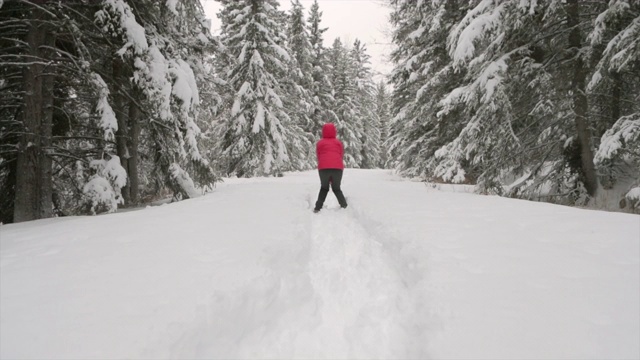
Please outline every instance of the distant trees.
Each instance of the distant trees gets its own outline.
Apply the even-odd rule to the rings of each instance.
[[[305,19],[302,6],[299,1],[293,1],[290,13],[283,16],[276,1],[246,0],[242,1],[222,1],[224,7],[221,13],[223,25],[221,40],[230,55],[225,66],[228,74],[232,101],[225,110],[227,115],[222,125],[219,162],[223,173],[241,176],[270,175],[278,174],[285,170],[309,169],[315,166],[315,153],[314,142],[320,135],[322,123],[335,122],[341,138],[345,145],[345,163],[351,167],[374,167],[380,164],[380,126],[376,115],[372,76],[369,67],[369,59],[364,46],[357,39],[352,48],[344,47],[340,39],[335,39],[333,47],[325,50],[323,42],[322,14],[316,1],[311,7],[308,25]]]
[[[390,146],[395,166],[403,173],[454,182],[474,182],[480,191],[532,199],[546,199],[563,203],[582,204],[597,196],[599,189],[622,188],[621,195],[632,201],[640,183],[638,128],[640,62],[636,40],[640,29],[640,6],[635,2],[613,0],[608,3],[540,1],[505,1],[476,0],[462,5],[450,0],[419,2],[394,0],[392,18],[396,48],[393,54],[395,68],[392,77],[394,88]]]

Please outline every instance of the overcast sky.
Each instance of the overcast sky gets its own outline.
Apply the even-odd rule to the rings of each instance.
[[[318,0],[320,10],[323,14],[321,25],[328,29],[324,34],[325,47],[330,47],[336,37],[340,37],[344,43],[352,44],[356,38],[367,44],[367,51],[371,56],[371,67],[377,75],[387,74],[392,70],[388,58],[391,48],[389,35],[390,27],[388,20],[390,9],[383,0]],[[220,22],[216,15],[221,7],[220,3],[212,0],[201,0],[207,16],[212,20],[212,30],[214,34],[219,34]],[[309,10],[314,0],[299,0],[305,9],[305,19],[308,20]],[[280,9],[287,11],[291,8],[291,0],[280,0]]]

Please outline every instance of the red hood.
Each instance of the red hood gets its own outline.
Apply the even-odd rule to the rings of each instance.
[[[336,136],[337,132],[334,124],[332,123],[326,123],[325,125],[324,123],[322,130],[322,134],[323,138],[336,138]]]

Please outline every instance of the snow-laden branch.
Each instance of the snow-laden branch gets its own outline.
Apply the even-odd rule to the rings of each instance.
[[[118,123],[114,112],[108,101],[108,97],[110,93],[107,85],[104,81],[101,76],[96,73],[91,73],[91,82],[96,86],[98,94],[98,101],[96,109],[100,117],[99,125],[103,130],[105,140],[113,140],[115,132],[118,130]]]
[[[148,45],[144,27],[138,23],[129,5],[124,0],[103,0],[103,5],[107,11],[103,10],[96,12],[95,17],[101,23],[105,24],[103,30],[106,32],[114,31],[115,32],[123,31],[127,42],[116,54],[123,56],[129,48],[133,49],[134,54],[141,55],[147,50]],[[116,15],[120,28],[116,29],[112,28],[108,19],[111,14]]]
[[[493,0],[482,0],[474,9],[467,13],[465,17],[454,29],[448,39],[448,43],[449,53],[453,60],[454,66],[458,67],[466,63],[475,53],[475,44],[478,40],[487,36],[501,24],[503,13],[506,3],[496,5]]]
[[[636,113],[631,115],[622,117],[608,130],[604,134],[601,139],[601,143],[595,155],[594,160],[595,164],[600,164],[617,156],[623,149],[635,149],[636,152],[640,153],[640,113]]]

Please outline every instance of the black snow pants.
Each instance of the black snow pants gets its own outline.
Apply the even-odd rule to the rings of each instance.
[[[339,203],[342,208],[347,208],[347,203],[343,194],[340,187],[343,173],[343,169],[323,169],[319,170],[319,174],[321,183],[321,187],[316,204],[315,205],[315,210],[320,210],[323,206],[325,200],[329,191],[330,186],[337,199]]]

